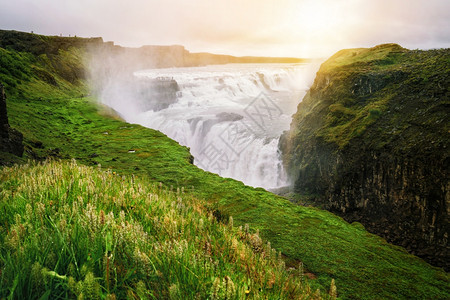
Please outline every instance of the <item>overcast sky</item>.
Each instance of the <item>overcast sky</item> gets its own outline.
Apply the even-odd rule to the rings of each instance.
[[[102,36],[105,41],[113,41],[119,45],[136,47],[147,44],[162,45],[181,44],[192,52],[206,51],[216,53],[245,55],[311,57],[326,57],[343,48],[374,46],[381,43],[394,42],[411,49],[418,48],[422,49],[450,47],[450,0],[201,0],[9,0],[0,0],[0,29],[12,29],[50,35]]]

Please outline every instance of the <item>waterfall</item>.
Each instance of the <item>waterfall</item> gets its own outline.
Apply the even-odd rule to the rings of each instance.
[[[289,128],[291,116],[311,84],[317,67],[306,64],[228,64],[199,67],[142,70],[134,73],[134,81],[140,83],[113,84],[102,92],[102,101],[120,113],[126,121],[140,124],[147,127],[159,130],[183,145],[190,147],[194,160],[194,164],[205,170],[242,181],[248,185],[270,189],[289,185],[281,162],[278,147],[278,141],[281,133]],[[173,89],[156,88],[158,82],[167,82],[163,85]],[[154,92],[143,91],[146,87]],[[158,106],[151,107],[155,102],[159,102]]]

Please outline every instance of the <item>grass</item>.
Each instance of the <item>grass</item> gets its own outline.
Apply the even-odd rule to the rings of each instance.
[[[11,91],[19,84],[24,80],[29,79],[31,73],[30,62],[32,55],[29,54],[6,50],[7,49],[0,48],[0,79],[2,83],[6,86],[7,91]]]
[[[336,143],[340,148],[344,148],[353,138],[361,136],[365,132],[367,128],[375,122],[386,109],[390,98],[384,95],[378,98],[373,100],[362,108],[360,107],[353,108],[345,107],[340,103],[334,104],[330,107],[330,111],[325,120],[325,124],[322,131],[317,135],[324,138],[328,142]]]
[[[362,136],[376,121],[394,110],[400,100],[407,101],[415,105],[416,99],[408,99],[401,96],[414,90],[417,96],[426,93],[432,105],[438,105],[432,100],[442,89],[435,85],[436,91],[427,90],[433,84],[427,84],[434,80],[438,81],[438,76],[448,76],[448,50],[444,49],[425,51],[410,51],[395,44],[387,44],[369,48],[362,48],[341,50],[321,65],[319,73],[322,79],[316,81],[300,104],[300,108],[294,117],[297,123],[302,122],[314,126],[294,133],[298,135],[314,135],[321,138],[328,143],[337,145],[339,149],[345,148],[352,139]],[[394,125],[401,122],[406,123],[410,115],[406,113],[398,118],[389,117]],[[379,147],[385,146],[385,142],[380,142]]]
[[[179,189],[171,191],[159,184],[131,176],[123,176],[111,171],[103,171],[98,168],[79,165],[75,162],[60,162],[52,160],[37,164],[33,163],[2,169],[0,173],[1,182],[0,223],[0,298],[31,299],[45,298],[112,299],[208,299],[304,299],[312,295],[301,267],[287,271],[281,255],[268,244],[264,244],[257,233],[250,233],[247,226],[234,227],[232,218],[226,225],[217,221],[212,212],[203,207],[200,201]]]
[[[369,63],[371,64],[375,62],[377,66],[382,68],[384,66],[393,64],[398,62],[398,59],[400,55],[408,50],[396,44],[385,44],[370,48],[364,48],[346,49],[339,51],[328,59],[321,67],[323,71],[332,70],[342,67],[347,66],[357,67]]]
[[[87,94],[86,85],[82,81],[72,83],[61,76],[62,72],[50,72],[60,84],[56,87],[34,75],[32,79],[14,87],[8,105],[10,124],[24,133],[27,157],[39,160],[51,156],[68,160],[74,157],[80,164],[96,167],[99,163],[108,173],[101,173],[88,169],[99,182],[103,182],[102,176],[115,172],[137,181],[155,185],[159,182],[173,190],[184,188],[192,199],[191,206],[203,206],[206,211],[212,212],[219,222],[227,223],[231,215],[236,227],[250,225],[252,235],[258,230],[261,238],[282,254],[288,267],[297,267],[302,262],[307,273],[315,279],[308,282],[312,290],[320,289],[325,295],[333,278],[338,288],[339,297],[343,299],[401,299],[424,298],[446,299],[450,297],[449,276],[440,269],[432,267],[399,247],[392,246],[380,238],[365,231],[360,224],[350,224],[329,212],[310,207],[296,206],[285,199],[259,188],[251,188],[235,180],[223,178],[201,170],[190,163],[191,156],[188,150],[158,131],[123,122],[96,103],[96,98],[80,97]],[[103,276],[99,260],[105,253],[108,242],[103,238],[96,246],[105,245],[96,254],[97,266],[86,273],[79,272],[73,276],[68,273],[69,269],[53,269],[45,265],[45,254],[37,254],[32,258],[25,259],[28,267],[37,262],[36,268],[47,268],[55,282],[55,290],[68,294],[71,290],[59,281],[58,276],[72,276],[76,282],[92,282]],[[27,203],[42,197],[18,198],[11,193],[20,183],[10,170],[3,176],[9,183],[1,188],[12,198],[1,205],[19,202],[23,213]],[[165,281],[165,291],[160,291],[155,287],[146,284],[145,289],[159,295],[167,296],[172,285],[183,293],[187,293],[187,288],[178,284],[170,275],[171,280]],[[231,261],[220,275],[214,275],[222,283],[227,275],[239,289],[245,282],[231,275],[236,271],[230,267],[235,263]],[[120,211],[113,203],[100,205],[95,197],[89,197],[91,204],[97,213],[111,209],[116,217]],[[4,289],[25,292],[23,287],[30,285],[26,272],[23,281],[18,282],[14,277]],[[137,294],[137,279],[128,283],[115,283],[114,293],[129,290]],[[122,209],[134,224],[140,224],[147,229],[145,214],[128,215],[127,210]],[[113,192],[123,190],[115,176],[113,182],[118,184],[111,193],[102,185],[96,191],[114,198]],[[13,210],[1,216],[9,221],[0,225],[8,229],[15,223]],[[205,279],[206,286],[198,285],[201,295],[206,295],[216,278]],[[179,268],[173,260],[161,263],[160,268]],[[77,255],[87,258],[86,248],[91,246],[85,244]],[[26,166],[38,172],[44,172],[45,166]],[[62,259],[70,261],[70,253],[63,252]],[[189,276],[196,282],[192,273],[182,271],[183,276]],[[105,295],[106,284],[104,280],[100,292]],[[48,188],[48,193],[58,193],[58,189]],[[38,65],[46,70],[50,69],[39,61]],[[67,168],[67,172],[72,172],[68,166],[63,164],[61,168]],[[67,50],[76,57],[77,51]],[[58,239],[58,235],[51,233],[52,238]],[[58,196],[53,201],[66,199]],[[140,203],[134,209],[141,211]],[[144,247],[142,251],[154,251]],[[87,177],[79,180],[89,181]]]

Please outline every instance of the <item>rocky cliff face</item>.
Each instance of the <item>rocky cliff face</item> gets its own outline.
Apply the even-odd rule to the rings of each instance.
[[[449,49],[426,51],[410,51],[393,44],[366,49],[341,50],[322,65],[313,85],[299,106],[289,130],[279,139],[284,162],[293,183],[294,192],[312,197],[317,203],[349,220],[361,222],[368,230],[384,237],[389,241],[402,246],[433,264],[450,269],[450,250],[448,244],[450,201],[449,165],[450,129],[448,119],[450,104],[449,94],[450,80]]]
[[[159,78],[157,79],[142,79],[138,81],[134,81],[130,84],[132,89],[136,95],[136,99],[140,99],[142,102],[140,104],[144,112],[145,111],[151,110],[158,111],[166,108],[177,101],[177,95],[180,90],[178,84],[174,79],[168,78]]]
[[[0,151],[7,152],[14,154],[18,156],[22,156],[24,149],[22,142],[23,140],[23,135],[18,131],[10,127],[8,122],[6,102],[6,97],[3,86],[0,82]]]

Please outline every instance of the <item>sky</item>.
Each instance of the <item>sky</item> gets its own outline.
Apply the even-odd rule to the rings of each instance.
[[[249,55],[264,56],[313,57],[326,57],[343,48],[370,47],[378,44],[394,42],[411,49],[450,48],[450,0],[444,0],[201,0],[0,0],[0,29],[10,29],[49,35],[93,37],[101,36],[106,41],[113,41],[120,46],[139,47],[143,45],[184,45],[190,52],[208,52],[241,56]]]

